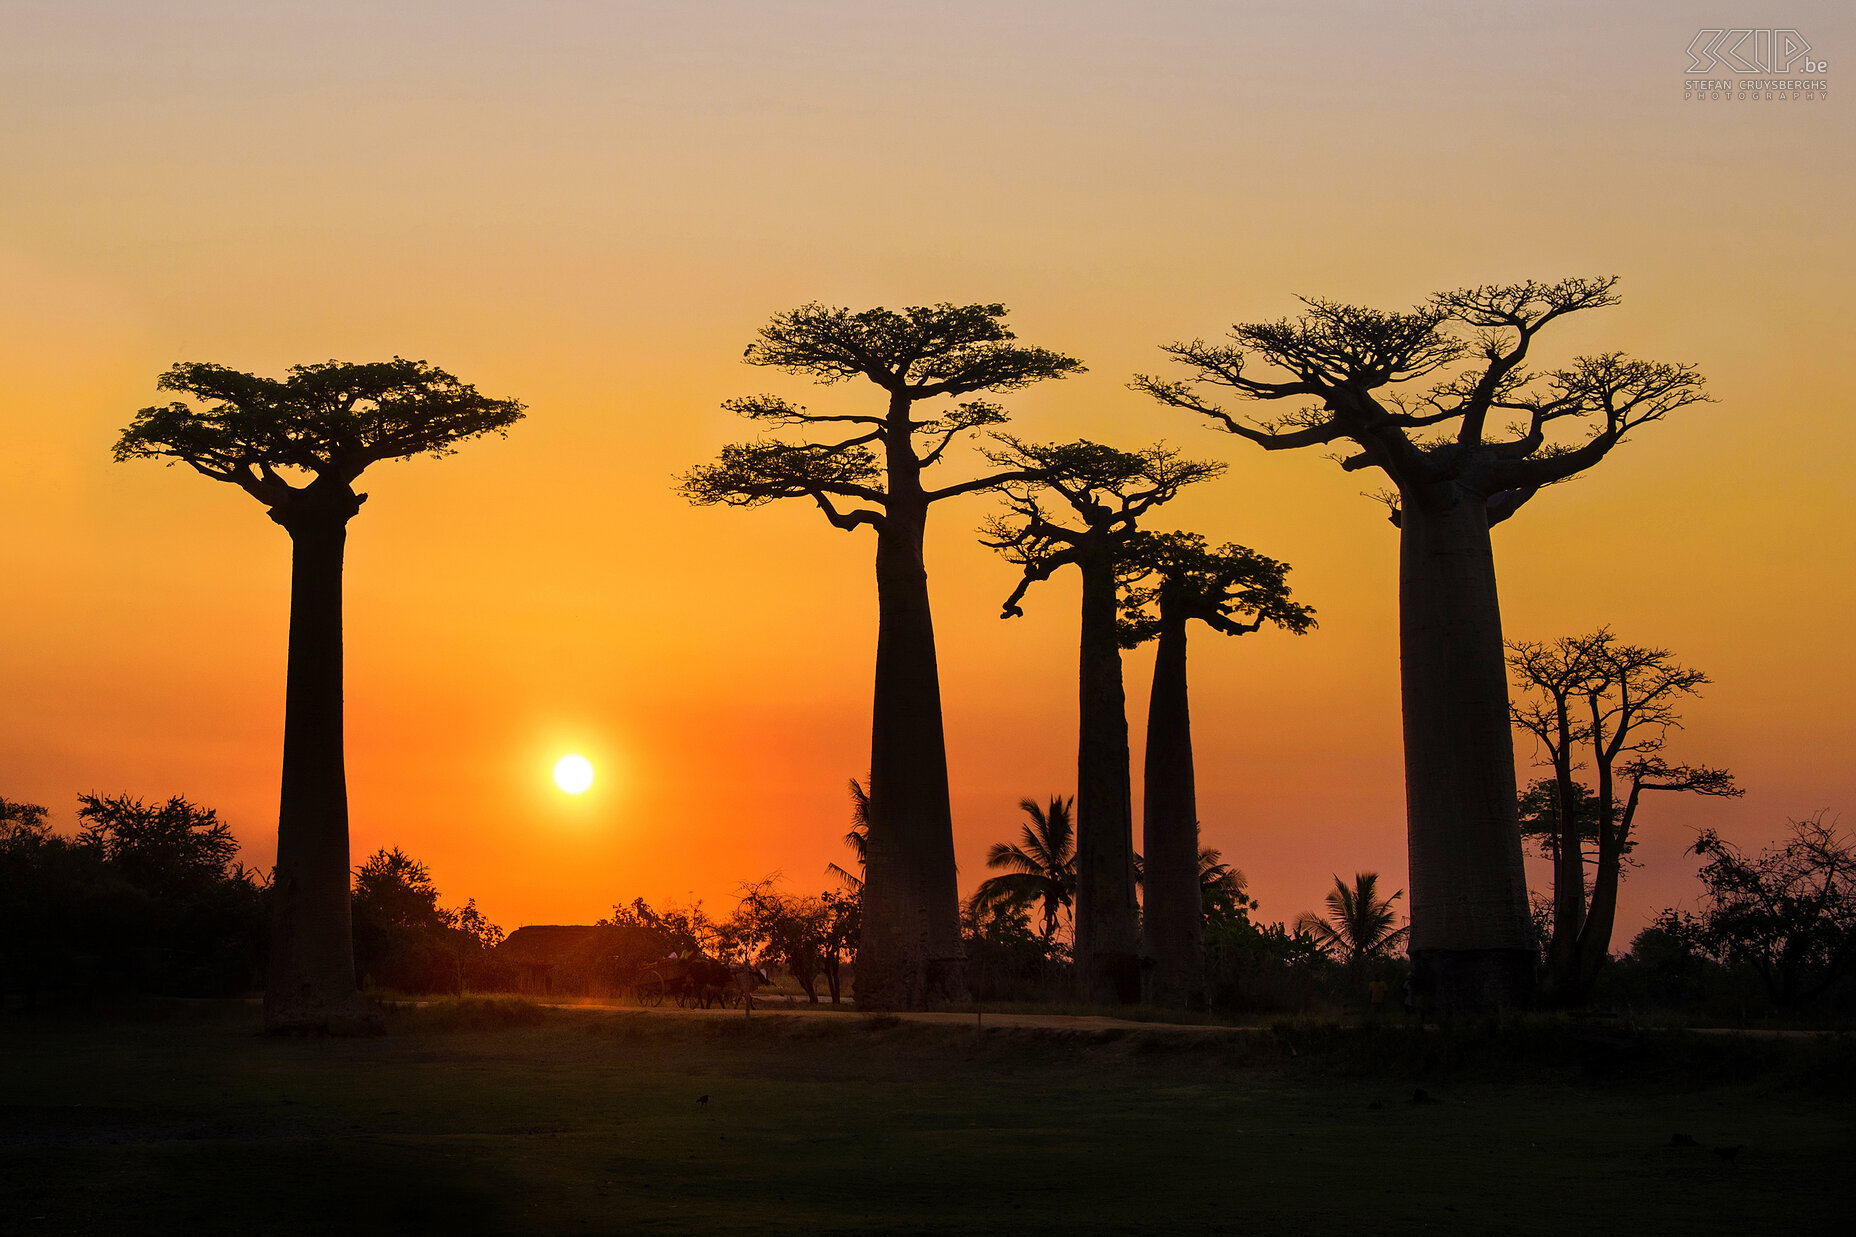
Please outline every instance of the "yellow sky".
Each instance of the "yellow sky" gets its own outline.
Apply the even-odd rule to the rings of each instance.
[[[1616,272],[1625,303],[1543,339],[1552,360],[1602,348],[1700,364],[1719,403],[1683,411],[1496,533],[1508,635],[1542,639],[1611,623],[1625,640],[1666,645],[1715,678],[1672,752],[1739,773],[1744,800],[1653,800],[1620,934],[1693,890],[1692,826],[1763,843],[1790,817],[1854,806],[1850,377],[1852,114],[1845,100],[1683,102],[1685,50],[1716,8],[1686,5],[1289,4],[621,5],[289,5],[13,3],[0,15],[0,795],[48,804],[68,826],[77,792],[185,793],[228,816],[254,862],[269,862],[281,729],[289,543],[246,495],[182,471],[109,462],[108,446],[172,361],[197,358],[275,374],[296,361],[422,357],[532,410],[506,441],[370,471],[347,567],[349,758],[356,854],[396,844],[428,862],[449,902],[471,896],[502,924],[586,920],[631,897],[728,899],[736,883],[775,871],[815,888],[847,822],[844,784],[866,761],[874,615],[870,544],[802,509],[691,510],[671,492],[675,475],[745,432],[718,401],[767,388],[815,404],[863,399],[738,364],[768,315],[812,299],[854,306],[1004,300],[1022,339],[1081,356],[1091,372],[1008,399],[1025,436],[1170,443],[1232,464],[1229,477],[1167,509],[1162,521],[1286,559],[1319,632],[1193,641],[1192,683],[1205,836],[1248,873],[1272,918],[1315,906],[1331,872],[1405,873],[1396,678],[1395,535],[1361,481],[1312,454],[1268,456],[1126,391],[1162,343],[1293,311],[1298,292],[1395,307],[1458,284]],[[1011,572],[972,541],[984,498],[937,507],[929,542],[964,887],[978,882],[985,845],[1016,828],[1016,800],[1074,789],[1076,582],[1039,586],[1022,621],[996,618]],[[1839,83],[1856,22],[1837,4],[1745,4],[1735,22],[1799,29]],[[593,757],[602,779],[578,801],[554,791],[548,769],[568,749]],[[1150,652],[1127,661],[1137,774]]]

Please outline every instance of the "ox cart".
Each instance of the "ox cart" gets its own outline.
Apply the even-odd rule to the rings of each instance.
[[[752,1005],[752,986],[761,979],[750,967],[732,965],[700,955],[638,962],[630,992],[641,1006],[658,1007],[671,998],[679,1008],[740,1008],[744,1002]]]

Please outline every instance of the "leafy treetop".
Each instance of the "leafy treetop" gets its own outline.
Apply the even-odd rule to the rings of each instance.
[[[1213,551],[1201,535],[1176,532],[1165,534],[1142,533],[1130,539],[1121,552],[1121,573],[1131,585],[1124,594],[1120,626],[1123,644],[1130,648],[1159,635],[1166,619],[1197,619],[1225,635],[1254,633],[1266,622],[1300,635],[1316,626],[1313,608],[1289,600],[1288,566],[1243,546],[1227,544]]]
[[[1664,755],[1671,729],[1681,729],[1680,704],[1711,682],[1705,672],[1682,665],[1668,648],[1626,645],[1606,626],[1590,634],[1558,639],[1552,643],[1510,642],[1508,661],[1524,694],[1510,709],[1515,724],[1531,733],[1555,758],[1571,759],[1561,749],[1564,744],[1589,744],[1601,771],[1614,769],[1644,790],[1672,790],[1731,797],[1741,794],[1727,770],[1667,762]]]
[[[905,392],[912,400],[984,390],[1008,391],[1083,370],[1081,362],[1050,350],[1014,344],[1015,334],[1003,324],[1008,310],[1001,304],[939,305],[892,311],[880,308],[858,312],[811,303],[775,316],[744,354],[748,362],[813,376],[818,382],[833,383],[860,375],[893,392]]]
[[[23,838],[41,839],[49,835],[49,826],[46,820],[47,810],[44,806],[0,798],[0,844]]]
[[[859,311],[811,303],[775,316],[743,354],[747,363],[781,369],[830,385],[861,376],[888,392],[887,407],[879,413],[819,414],[774,394],[763,394],[726,401],[723,406],[750,420],[783,428],[837,424],[847,427],[844,437],[828,442],[789,442],[772,438],[724,447],[716,463],[695,467],[681,479],[680,492],[695,505],[757,506],[781,498],[811,498],[834,525],[848,531],[865,524],[880,529],[897,496],[924,503],[996,486],[1000,477],[983,478],[924,493],[918,479],[962,434],[1008,420],[1002,407],[981,398],[960,403],[936,417],[915,418],[913,403],[928,398],[1020,389],[1039,381],[1084,372],[1079,361],[1047,349],[1017,345],[1002,304],[950,305]],[[840,502],[861,504],[843,511]]]
[[[489,433],[501,435],[524,414],[518,401],[489,399],[442,369],[397,357],[387,362],[353,364],[333,361],[292,367],[281,381],[206,363],[177,363],[158,379],[159,388],[189,396],[197,403],[180,400],[140,410],[114,447],[115,459],[152,458],[185,463],[208,477],[238,485],[270,507],[280,507],[302,490],[286,481],[284,471],[312,474],[312,483],[347,487],[373,462],[424,454],[445,456],[463,441]]]
[[[1133,453],[1085,440],[1059,444],[1029,444],[1009,435],[997,434],[997,447],[986,452],[988,460],[1025,478],[1001,486],[1007,512],[984,521],[981,541],[1023,569],[1023,578],[1003,606],[1003,617],[1023,616],[1019,603],[1032,583],[1048,579],[1062,566],[1079,563],[1094,552],[1109,552],[1136,535],[1139,517],[1175,497],[1183,486],[1222,475],[1224,464],[1183,459],[1178,452],[1159,444]],[[1060,522],[1045,506],[1046,493],[1057,495],[1082,522],[1080,528]]]
[[[245,875],[234,863],[239,847],[228,826],[213,810],[176,795],[157,807],[126,795],[105,796],[79,795],[80,844],[93,849],[132,880],[148,886],[189,886]]]
[[[1664,910],[1657,926],[1722,961],[1746,961],[1758,972],[1776,1004],[1788,1005],[1822,995],[1856,967],[1856,840],[1820,812],[1815,818],[1790,822],[1791,838],[1750,857],[1712,830],[1703,830],[1691,850],[1706,861],[1699,874],[1705,890],[1702,914]]]
[[[1186,382],[1141,374],[1132,385],[1164,403],[1204,415],[1230,432],[1272,450],[1350,442],[1357,450],[1340,458],[1344,469],[1379,468],[1406,498],[1429,484],[1451,482],[1487,499],[1491,524],[1509,516],[1540,489],[1591,468],[1632,431],[1684,406],[1706,400],[1704,381],[1693,365],[1634,360],[1617,351],[1578,357],[1569,366],[1533,372],[1526,363],[1537,333],[1568,314],[1617,304],[1615,276],[1473,287],[1438,294],[1409,312],[1387,312],[1307,297],[1298,318],[1234,325],[1230,344],[1176,343],[1162,349],[1194,373]],[[1232,415],[1203,392],[1221,387],[1247,400],[1304,400],[1301,409],[1267,420]],[[1557,423],[1584,425],[1587,436],[1579,443],[1556,438]],[[1434,377],[1465,356],[1473,363],[1453,375]],[[1427,436],[1426,431],[1454,422],[1456,431]],[[1277,372],[1260,376],[1252,361],[1259,360]],[[1492,431],[1491,418],[1511,418],[1504,428]]]

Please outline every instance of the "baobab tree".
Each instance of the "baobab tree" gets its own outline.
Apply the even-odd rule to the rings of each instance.
[[[292,539],[292,566],[283,759],[269,972],[264,1001],[265,1026],[272,1031],[356,1033],[379,1029],[379,1013],[359,997],[355,979],[349,885],[349,828],[343,733],[342,569],[347,524],[367,498],[353,486],[368,466],[381,460],[450,453],[463,441],[506,430],[524,414],[520,402],[483,397],[475,388],[424,362],[399,359],[366,364],[331,362],[293,367],[281,381],[204,363],[178,363],[157,379],[158,388],[192,398],[140,410],[114,446],[117,461],[146,457],[184,463],[208,478],[236,485],[257,500]]]
[[[1529,999],[1537,957],[1522,864],[1500,615],[1490,531],[1547,487],[1589,470],[1633,432],[1705,397],[1702,378],[1691,365],[1633,360],[1616,351],[1580,357],[1565,367],[1537,373],[1526,367],[1536,335],[1561,317],[1617,303],[1614,277],[1573,279],[1478,287],[1439,294],[1409,312],[1387,312],[1324,300],[1307,300],[1299,318],[1233,326],[1230,344],[1176,343],[1163,349],[1193,374],[1186,382],[1141,375],[1133,384],[1164,403],[1193,412],[1270,451],[1352,444],[1339,461],[1346,472],[1377,468],[1393,484],[1385,499],[1400,534],[1400,646],[1414,972],[1419,989],[1444,1009],[1517,1005]],[[1253,401],[1301,401],[1301,408],[1274,419],[1254,420],[1225,410],[1209,394],[1220,389]],[[1474,361],[1451,377],[1441,372],[1465,356]],[[1584,427],[1584,440],[1564,440],[1565,427]],[[1275,368],[1268,377],[1254,371],[1254,360]]]
[[[1703,672],[1680,664],[1668,649],[1623,645],[1607,627],[1593,633],[1544,643],[1511,643],[1509,663],[1524,694],[1512,708],[1513,722],[1536,738],[1554,772],[1554,918],[1547,958],[1545,996],[1560,1005],[1584,1003],[1609,952],[1624,857],[1634,843],[1632,830],[1643,794],[1660,791],[1733,798],[1743,793],[1725,768],[1670,763],[1664,755],[1670,731],[1681,727],[1678,705],[1710,682]],[[1596,846],[1589,897],[1583,823],[1588,819]],[[1595,789],[1574,781],[1573,770],[1583,763],[1593,771]]]
[[[1130,540],[1123,549],[1123,573],[1141,581],[1128,589],[1123,602],[1122,630],[1127,644],[1158,638],[1146,736],[1144,776],[1144,940],[1146,956],[1153,961],[1152,996],[1155,1004],[1196,1008],[1204,1005],[1202,867],[1187,679],[1187,626],[1194,619],[1227,636],[1254,633],[1267,623],[1301,635],[1315,625],[1312,608],[1290,601],[1286,565],[1231,543],[1211,551],[1201,535],[1179,533],[1143,534]]]
[[[868,803],[867,865],[858,979],[858,1004],[873,1008],[915,1008],[963,993],[959,912],[939,680],[923,550],[928,508],[936,502],[992,488],[1023,473],[1013,469],[929,490],[922,477],[963,433],[1006,421],[1004,409],[981,398],[961,402],[937,416],[919,417],[916,406],[930,399],[1023,389],[1036,382],[1082,372],[1081,362],[1053,351],[1017,345],[999,303],[860,311],[809,304],[773,317],[746,352],[744,360],[832,384],[861,377],[883,391],[882,406],[866,413],[818,414],[773,394],[731,400],[724,406],[759,424],[785,428],[822,427],[846,435],[827,442],[766,439],[724,447],[717,462],[696,467],[682,478],[681,493],[698,505],[756,506],[782,498],[810,499],[836,529],[875,531],[879,613]]]
[[[1140,996],[1140,925],[1134,873],[1130,762],[1118,613],[1122,550],[1144,514],[1174,498],[1184,486],[1221,475],[1221,464],[1187,460],[1161,445],[1130,453],[1087,441],[1039,446],[996,434],[997,448],[986,453],[995,464],[1027,474],[1030,480],[1002,487],[1006,512],[983,525],[982,541],[1022,568],[1022,578],[1002,608],[1005,618],[1022,616],[1021,601],[1030,586],[1073,564],[1081,574],[1077,823],[1077,888],[1075,956],[1078,986],[1084,999],[1135,1002]]]

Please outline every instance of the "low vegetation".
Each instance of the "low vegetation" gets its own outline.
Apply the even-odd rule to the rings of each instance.
[[[386,1039],[282,1041],[257,1035],[257,1008],[235,1003],[175,1003],[131,1021],[18,1015],[0,1025],[0,1049],[14,1068],[0,1127],[0,1213],[45,1232],[202,1231],[281,1234],[423,1232],[555,1234],[642,1228],[675,1233],[1310,1231],[1562,1233],[1570,1223],[1597,1231],[1791,1233],[1835,1228],[1851,1095],[1849,1040],[1599,1030],[1563,1019],[1411,1029],[1294,1021],[1251,1030],[1067,1032],[921,1023],[893,1016],[676,1018],[635,1011],[560,1011],[501,997],[396,1009]],[[1545,1181],[1568,1183],[1551,1210],[1530,1205]]]

